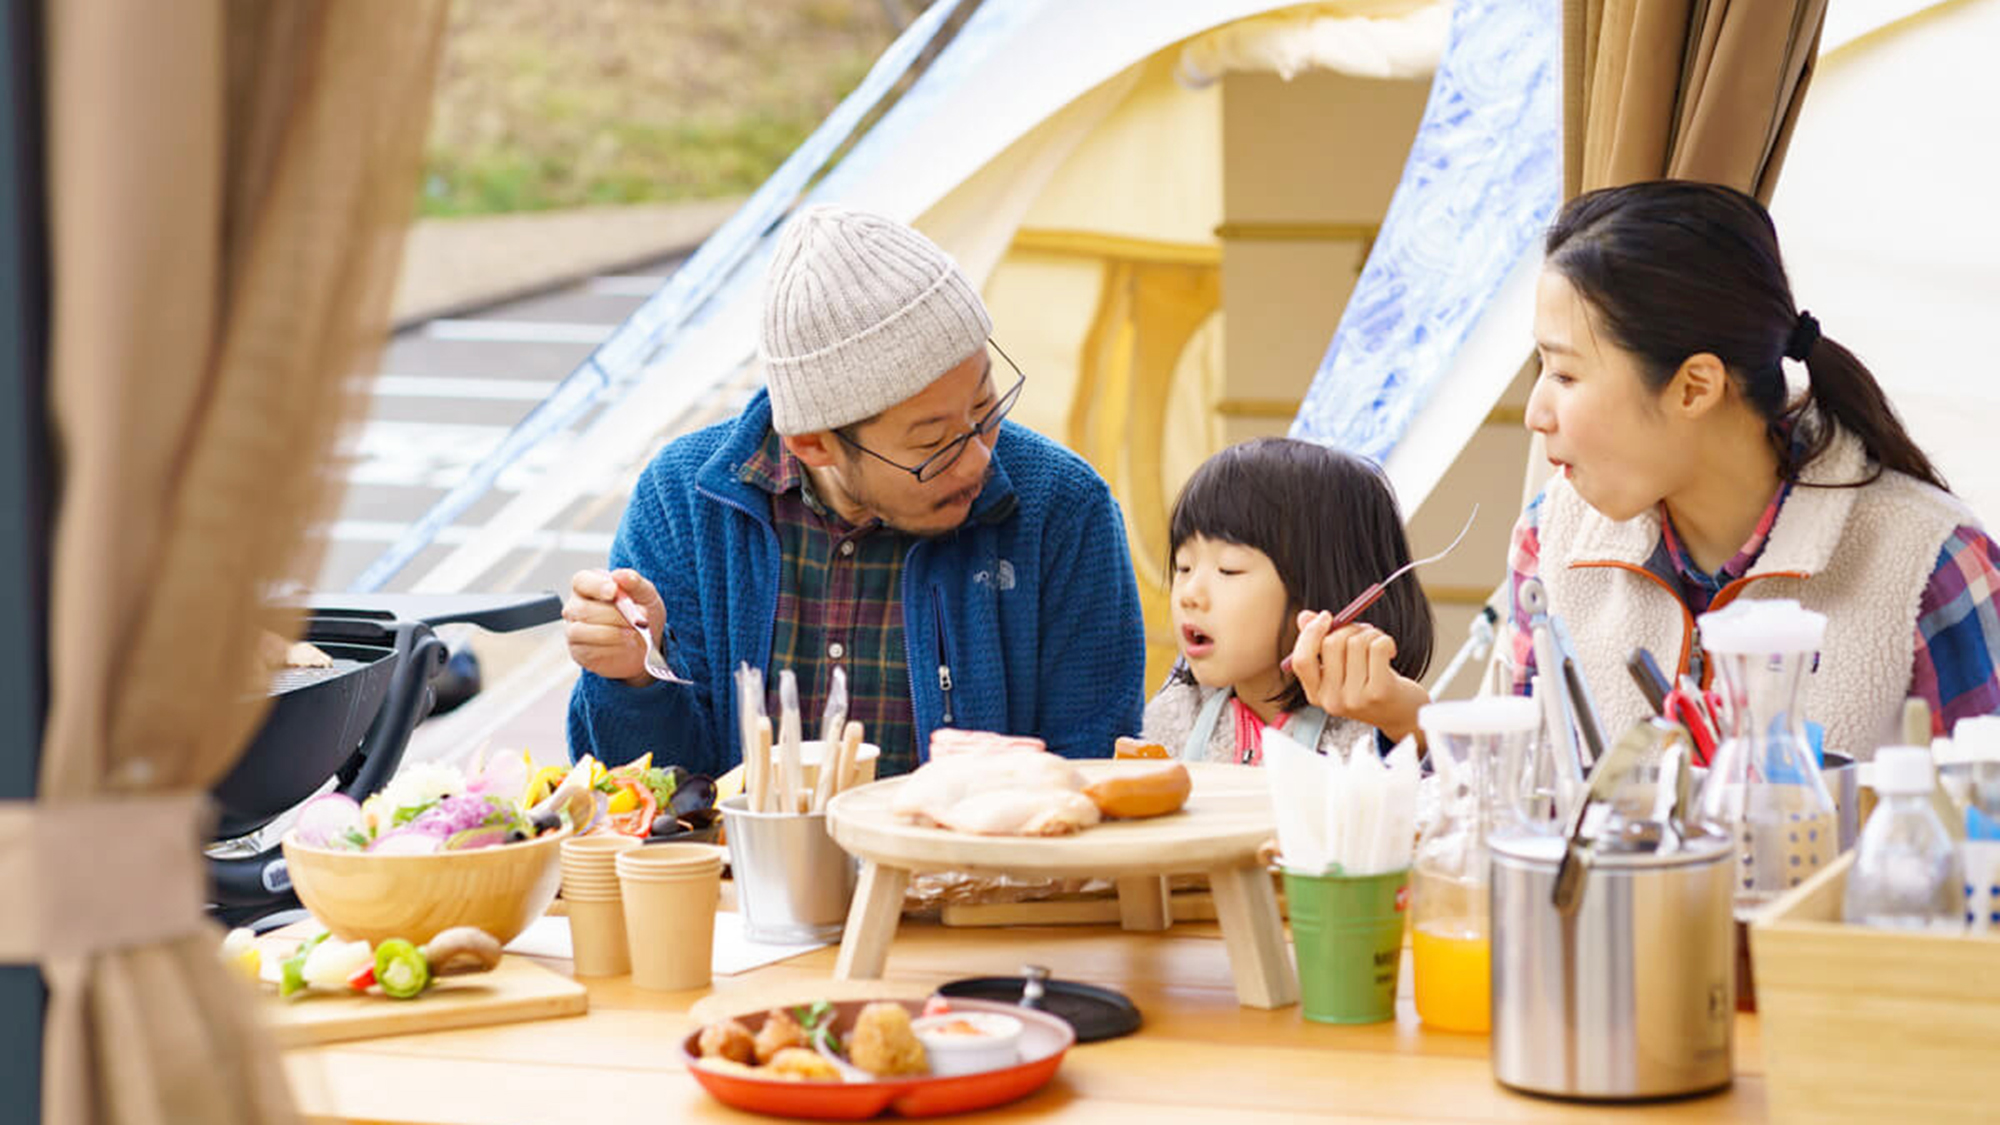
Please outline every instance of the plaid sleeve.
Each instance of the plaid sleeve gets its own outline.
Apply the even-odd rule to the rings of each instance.
[[[1934,570],[1921,598],[1917,620],[1911,692],[1931,704],[1934,734],[1945,734],[1963,717],[2000,712],[2000,614],[1996,614],[1994,596],[2000,589],[2000,548],[1981,528],[1961,525],[1944,541]]]
[[[1513,530],[1509,550],[1509,628],[1503,642],[1507,645],[1513,673],[1512,692],[1519,695],[1528,694],[1535,667],[1531,625],[1520,605],[1519,589],[1522,582],[1539,574],[1539,511],[1543,497],[1539,495],[1523,511]]]

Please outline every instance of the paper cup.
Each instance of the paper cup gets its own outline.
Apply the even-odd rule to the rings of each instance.
[[[595,878],[575,879],[565,876],[561,890],[563,900],[570,902],[593,901],[616,901],[620,896],[620,884],[615,878],[607,880]]]
[[[720,867],[719,857],[708,866],[675,871],[648,867],[641,853],[628,853],[619,857],[627,943],[634,985],[650,990],[677,991],[706,987],[711,979],[713,932],[719,899]]]
[[[631,972],[625,914],[621,897],[614,896],[608,899],[582,898],[569,900],[569,919],[573,950],[573,969],[576,976],[618,976]]]
[[[638,838],[624,835],[605,834],[567,839],[561,845],[562,894],[565,899],[616,897],[618,893],[618,881],[615,865],[616,855],[639,847],[642,843]]]
[[[598,874],[615,877],[614,859],[617,854],[642,846],[640,838],[619,834],[605,834],[570,838],[561,843],[560,862],[565,874],[574,873],[580,875]]]
[[[642,845],[639,837],[607,832],[568,838],[561,843],[561,854],[565,861],[581,859],[591,862],[604,853],[615,854]]]
[[[826,755],[828,744],[821,740],[801,741],[800,747],[805,787],[809,793],[817,787],[820,764]],[[877,763],[880,753],[880,746],[863,742],[857,749],[855,786],[875,781]]]
[[[1312,876],[1285,870],[1283,876],[1301,991],[1302,1015],[1316,1022],[1350,1024],[1393,1020],[1407,906],[1408,870],[1372,876]]]
[[[697,874],[718,873],[728,852],[720,846],[699,844],[671,843],[652,845],[620,854],[617,864],[618,879],[622,882],[637,879],[668,879]]]

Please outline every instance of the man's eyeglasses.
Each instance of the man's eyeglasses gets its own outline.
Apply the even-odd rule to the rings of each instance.
[[[1025,377],[1014,363],[998,345],[989,341],[989,345],[1015,373],[1016,380],[972,430],[959,435],[914,467],[901,464],[862,445],[841,428],[834,431],[845,444],[886,464],[912,474],[920,482],[928,482],[937,478],[957,463],[973,440],[982,439],[995,432],[1017,400],[1025,382]]]

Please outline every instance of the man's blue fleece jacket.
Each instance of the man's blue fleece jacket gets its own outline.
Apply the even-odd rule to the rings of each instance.
[[[1120,512],[1104,481],[1079,457],[1030,430],[1004,422],[994,448],[992,474],[959,530],[913,544],[901,579],[904,628],[920,759],[939,726],[1038,736],[1065,757],[1108,757],[1119,735],[1137,735],[1143,702],[1144,628]],[[569,752],[617,765],[652,750],[655,760],[718,776],[741,761],[732,673],[741,662],[776,675],[768,666],[778,595],[780,549],[767,494],[740,479],[739,469],[758,449],[771,423],[767,396],[760,392],[738,416],[670,443],[641,475],[614,539],[609,565],[634,568],[658,586],[677,643],[667,658],[694,686],[657,682],[638,688],[583,672],[572,694],[568,723]]]

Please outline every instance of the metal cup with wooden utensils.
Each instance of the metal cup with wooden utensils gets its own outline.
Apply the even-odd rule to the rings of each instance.
[[[1405,564],[1365,589],[1334,615],[1330,630],[1336,630],[1350,624],[1384,595],[1391,584],[1416,568],[1438,562],[1454,551],[1469,531],[1477,515],[1479,505],[1475,504],[1459,533],[1445,548],[1429,556]],[[1280,663],[1280,671],[1290,673],[1293,659],[1288,655]]]

